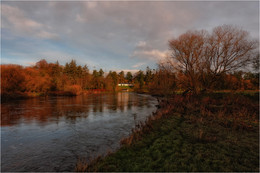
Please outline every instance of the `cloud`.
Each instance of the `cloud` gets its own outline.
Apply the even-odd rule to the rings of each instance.
[[[140,62],[132,66],[133,68],[137,68],[142,66],[146,63],[142,62]]]
[[[146,42],[144,41],[139,41],[136,46],[141,48],[146,46]]]
[[[36,36],[44,39],[58,39],[58,35],[56,34],[44,31],[39,31],[39,33],[36,33]]]
[[[154,49],[150,50],[142,50],[134,51],[134,53],[130,56],[135,57],[142,59],[148,59],[157,61],[157,62],[161,60],[166,57],[167,53],[167,51],[161,51],[157,49]]]
[[[32,20],[28,19],[25,17],[23,12],[19,9],[18,8],[7,5],[2,5],[2,15],[7,19],[8,23],[9,24],[4,23],[4,27],[8,27],[11,25],[12,25],[17,29],[23,30],[24,31],[28,31],[42,27],[43,26],[39,23]]]
[[[28,64],[30,66],[35,66],[36,64],[36,62],[26,62],[26,64]]]
[[[24,12],[16,7],[14,7],[7,5],[2,4],[2,12],[1,12],[3,19],[2,23],[3,23],[2,27],[5,28],[10,29],[17,33],[18,35],[25,34],[28,36],[34,35],[33,36],[42,38],[43,39],[55,39],[59,36],[57,34],[51,33],[42,29],[45,27],[40,23],[30,19],[26,17],[25,16]]]
[[[80,23],[85,23],[86,21],[87,20],[78,14],[76,16],[76,21]]]
[[[165,56],[168,48],[168,40],[175,38],[188,30],[203,29],[210,31],[213,27],[224,24],[231,24],[241,26],[255,37],[259,37],[259,2],[209,2],[187,1],[183,2],[177,1],[172,2],[166,1],[148,2],[150,1],[134,2],[127,1],[119,2],[110,1],[108,2],[101,1],[95,2],[91,1],[85,2],[74,1],[64,2],[49,2],[45,1],[37,2],[8,2],[2,2],[2,27],[10,33],[10,35],[2,34],[2,44],[5,45],[2,50],[5,54],[9,53],[22,53],[33,55],[36,57],[42,56],[42,52],[50,51],[55,52],[69,52],[69,54],[76,57],[77,62],[88,63],[89,60],[99,68],[116,69],[128,69],[140,63],[145,63],[153,68],[156,67],[156,63]],[[15,46],[17,38],[25,40],[21,45]],[[54,58],[58,58],[59,54],[52,54]],[[32,44],[38,45],[32,48]],[[140,66],[141,69],[146,67]],[[20,49],[24,47],[27,49]]]
[[[121,73],[119,72],[124,71],[125,75],[127,72],[131,72],[133,74],[137,73],[137,72],[141,70],[135,69],[123,69],[121,70],[116,70],[117,73]]]
[[[89,2],[85,2],[86,7],[90,9],[94,9],[97,5],[97,2],[93,1],[87,1]]]
[[[89,66],[93,66],[98,65],[95,63],[88,59],[87,61],[85,60],[84,59],[82,55],[68,53],[60,51],[56,51],[55,50],[51,51],[46,51],[38,53],[40,55],[37,57],[39,61],[41,59],[45,59],[49,62],[54,62],[58,61],[62,64],[65,64],[66,62],[70,62],[72,59],[75,60],[78,65],[83,65],[87,64]]]

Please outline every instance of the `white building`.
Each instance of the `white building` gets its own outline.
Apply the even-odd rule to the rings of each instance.
[[[119,83],[118,86],[127,86],[132,87],[133,85],[134,84],[123,83]]]

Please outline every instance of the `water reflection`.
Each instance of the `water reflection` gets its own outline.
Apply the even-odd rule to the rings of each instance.
[[[104,154],[109,150],[113,150],[119,147],[119,142],[122,137],[127,136],[138,121],[144,121],[147,116],[152,113],[155,109],[156,100],[149,96],[130,93],[118,93],[116,94],[100,94],[72,97],[57,97],[37,98],[25,100],[19,100],[12,102],[1,104],[1,152],[2,159],[1,168],[2,171],[72,171],[75,163],[79,157],[83,157],[87,158],[94,157],[99,154]]]
[[[64,116],[67,120],[75,121],[79,117],[83,117],[87,118],[90,112],[92,111],[94,115],[99,114],[103,112],[108,110],[113,111],[119,111],[123,113],[132,109],[133,105],[141,108],[145,105],[149,108],[151,98],[149,97],[137,96],[130,93],[119,93],[115,94],[100,94],[87,96],[67,97],[58,97],[36,98],[24,100],[17,100],[13,102],[1,104],[1,126],[10,126],[18,124],[22,122],[23,123],[29,124],[35,121],[39,124],[44,125],[50,121],[59,121],[59,118]]]

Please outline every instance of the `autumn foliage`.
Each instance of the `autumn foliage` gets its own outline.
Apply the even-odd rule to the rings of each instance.
[[[121,72],[110,71],[105,77],[103,70],[95,71],[91,74],[86,66],[82,67],[77,65],[75,61],[72,61],[63,66],[58,63],[48,63],[44,60],[41,60],[31,67],[24,67],[17,65],[1,65],[1,94],[2,98],[14,98],[27,96],[50,95],[78,95],[84,92],[96,90],[103,91],[119,91],[118,83],[130,83],[134,84],[133,90],[139,92],[147,92],[158,95],[170,95],[177,91],[184,91],[189,85],[189,78],[182,72],[173,72],[163,66],[158,65],[158,69],[151,70],[149,67],[144,71],[140,71],[133,75],[129,71],[126,76]],[[219,82],[214,85],[214,90],[259,90],[259,73],[246,72],[240,71],[236,71],[231,73],[225,73],[219,76]]]
[[[202,91],[227,90],[259,90],[259,54],[256,42],[250,38],[248,32],[229,25],[223,25],[213,29],[212,34],[205,31],[189,31],[176,38],[169,41],[169,46],[171,53],[163,62],[159,63],[158,68],[153,70],[148,67],[145,72],[141,70],[134,74],[130,72],[124,73],[124,71],[119,72],[111,71],[106,75],[102,69],[94,70],[91,74],[86,64],[85,66],[77,65],[75,59],[63,66],[57,63],[49,63],[44,59],[37,62],[35,66],[28,67],[24,67],[17,65],[1,65],[1,98],[31,95],[78,95],[86,91],[98,90],[101,91],[120,91],[119,83],[124,83],[133,84],[132,90],[141,93],[148,93],[159,95],[170,95],[178,91],[198,94]],[[244,72],[245,67],[250,63],[255,72]]]
[[[102,69],[98,70],[100,71],[94,70],[91,74],[86,64],[83,68],[81,65],[77,65],[75,60],[73,60],[69,63],[66,63],[64,67],[57,62],[55,63],[49,63],[43,59],[36,63],[35,66],[28,67],[24,67],[17,65],[1,65],[1,95],[3,99],[8,98],[12,98],[32,96],[45,95],[78,95],[84,92],[93,91],[117,91],[119,82],[129,83],[131,81],[126,80],[124,74],[111,71],[105,76]]]
[[[24,72],[21,66],[15,65],[2,65],[1,68],[1,94],[6,94],[12,92],[23,92],[25,89],[24,84],[26,80],[25,76],[23,72]]]

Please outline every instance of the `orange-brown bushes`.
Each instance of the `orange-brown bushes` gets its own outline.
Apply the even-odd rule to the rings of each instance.
[[[196,116],[200,116],[204,117],[208,119],[212,118],[217,122],[223,126],[227,128],[229,128],[237,130],[241,129],[246,130],[255,130],[258,125],[259,117],[258,118],[259,110],[259,103],[257,100],[253,101],[253,100],[241,95],[236,94],[236,95],[232,94],[226,96],[221,99],[207,98],[202,99],[202,101],[198,104],[195,100],[194,105],[194,106],[195,107],[187,109],[189,110],[189,114],[192,114]],[[199,106],[200,108],[199,115],[196,111],[196,107]]]
[[[26,68],[25,68],[23,72],[24,72],[25,76],[25,83],[24,81],[25,87],[25,91],[31,93],[29,92],[41,93],[45,93],[45,94],[49,91],[50,91],[52,84],[51,77],[47,72],[46,74],[43,70],[35,69],[37,68],[28,67]]]
[[[1,65],[1,94],[3,94],[11,92],[20,92],[24,90],[24,86],[25,78],[24,74],[22,72],[22,67],[17,65]]]
[[[77,64],[73,60],[74,66],[68,66],[68,68],[65,68],[58,63],[49,63],[45,60],[40,60],[42,61],[37,62],[35,66],[29,67],[24,67],[16,65],[1,65],[1,96],[4,98],[16,98],[21,96],[26,97],[30,97],[34,96],[45,95],[57,92],[59,93],[63,93],[66,95],[76,95],[81,94],[83,88],[88,88],[89,76],[88,70],[86,66],[83,67],[75,65]]]
[[[148,87],[149,92],[155,95],[160,95],[164,96],[171,95],[175,92],[174,91],[176,83],[175,75],[164,69],[160,69],[158,70],[157,70],[153,77],[153,79]]]
[[[80,158],[77,162],[75,169],[76,172],[86,172],[87,168],[88,170],[89,165],[87,161],[81,159]]]
[[[69,86],[66,86],[64,90],[71,93],[71,94],[76,95],[80,95],[82,93],[82,89],[80,85],[73,85]]]
[[[148,117],[144,123],[140,122],[132,131],[132,134],[128,137],[121,140],[121,145],[130,145],[136,141],[142,138],[143,135],[149,133],[153,128],[153,121],[159,119],[163,117],[179,115],[185,118],[187,122],[193,123],[197,124],[198,128],[197,134],[198,140],[206,142],[213,142],[218,139],[213,135],[213,136],[207,134],[205,129],[198,127],[202,126],[206,127],[216,123],[221,126],[225,128],[229,128],[235,130],[257,130],[259,118],[258,116],[259,112],[258,108],[259,108],[258,102],[247,98],[247,97],[240,95],[226,94],[228,95],[219,98],[215,98],[210,96],[201,97],[197,97],[176,95],[173,98],[162,101],[159,101],[159,109],[152,115]]]

